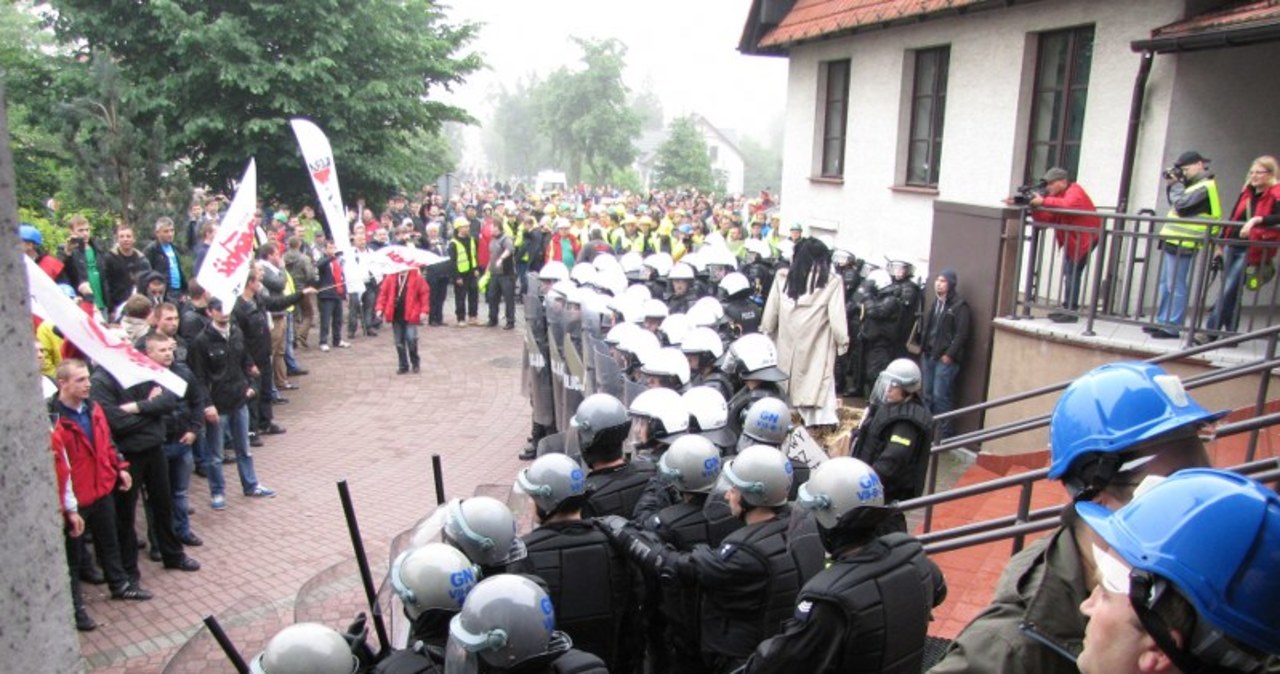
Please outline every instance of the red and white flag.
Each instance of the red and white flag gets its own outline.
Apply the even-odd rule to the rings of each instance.
[[[153,381],[180,396],[185,394],[186,382],[179,376],[136,350],[128,343],[96,322],[58,288],[54,281],[27,256],[23,256],[26,261],[29,290],[33,312],[52,322],[64,336],[81,351],[110,373],[126,388],[145,382]]]
[[[255,237],[252,222],[257,200],[256,189],[256,162],[251,159],[231,203],[222,220],[196,280],[211,296],[221,300],[225,311],[229,312],[246,284],[255,249]]]
[[[373,267],[374,271],[386,275],[447,261],[448,259],[428,251],[407,246],[396,245],[386,246],[371,252],[365,257]]]
[[[338,250],[347,251],[351,249],[350,230],[342,200],[333,152],[326,136],[320,128],[309,120],[299,118],[289,121],[298,140],[308,172],[311,178],[332,236]]]

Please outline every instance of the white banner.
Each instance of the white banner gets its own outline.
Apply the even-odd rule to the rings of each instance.
[[[128,343],[96,322],[58,288],[54,281],[27,256],[23,256],[26,261],[29,290],[33,312],[50,320],[63,336],[94,361],[109,372],[125,387],[131,387],[144,382],[153,381],[180,396],[185,394],[186,382],[176,374],[136,350]]]
[[[375,273],[386,275],[448,261],[448,258],[442,257],[429,251],[401,245],[385,246],[377,250],[365,254],[365,258],[372,267]]]
[[[290,121],[300,146],[306,166],[338,250],[346,251],[351,249],[350,230],[342,200],[334,157],[329,141],[321,129],[309,120],[298,118]]]
[[[251,159],[229,208],[222,220],[196,280],[211,296],[221,300],[225,311],[230,312],[247,281],[255,249],[255,237],[252,222],[257,200],[256,187],[256,162]]]

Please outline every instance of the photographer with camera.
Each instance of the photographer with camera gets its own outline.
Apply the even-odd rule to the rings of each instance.
[[[1205,234],[1216,237],[1220,228],[1210,225],[1175,221],[1163,224],[1158,234],[1163,255],[1160,271],[1158,303],[1156,321],[1159,325],[1143,327],[1155,339],[1176,339],[1185,317],[1189,291],[1190,274],[1197,252],[1203,247]],[[1223,216],[1216,182],[1207,167],[1210,160],[1193,150],[1182,153],[1172,167],[1165,171],[1166,193],[1171,208],[1166,217],[1198,218],[1216,220]]]
[[[1024,203],[1032,208],[1030,215],[1036,222],[1074,228],[1100,229],[1102,222],[1099,216],[1050,213],[1039,209],[1065,209],[1096,212],[1096,208],[1089,196],[1079,184],[1071,181],[1067,171],[1059,166],[1048,170],[1035,188],[1006,199],[1006,204],[1013,205]],[[1051,312],[1048,318],[1059,323],[1077,322],[1078,316],[1074,312],[1078,310],[1083,276],[1089,257],[1097,243],[1098,236],[1095,232],[1056,228],[1054,232],[1055,242],[1062,251],[1062,272],[1064,279],[1063,308],[1067,312]]]
[[[64,245],[62,257],[64,282],[73,287],[81,297],[90,298],[101,312],[105,315],[107,310],[108,286],[105,270],[106,253],[92,238],[90,232],[90,223],[83,215],[75,214],[68,221],[69,235]]]

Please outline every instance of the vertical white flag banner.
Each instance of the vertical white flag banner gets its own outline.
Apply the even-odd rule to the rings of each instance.
[[[59,289],[53,280],[27,256],[22,256],[26,262],[28,283],[33,312],[52,322],[62,335],[94,361],[109,372],[126,388],[145,382],[153,381],[180,396],[186,392],[186,382],[179,376],[136,350],[128,343],[96,322]]]
[[[351,250],[350,230],[342,200],[334,157],[329,141],[321,129],[309,120],[298,118],[290,121],[300,146],[306,166],[338,250],[347,251]]]
[[[251,158],[231,204],[222,220],[196,280],[211,296],[221,300],[225,311],[229,312],[246,284],[255,248],[255,238],[252,223],[257,201],[256,186],[256,162]]]

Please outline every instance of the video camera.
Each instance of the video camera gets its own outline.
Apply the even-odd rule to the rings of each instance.
[[[1015,194],[1011,198],[1013,205],[1028,205],[1033,197],[1038,195],[1044,197],[1047,193],[1047,181],[1041,180],[1031,185],[1024,184],[1018,187]]]
[[[1162,174],[1165,179],[1171,181],[1181,181],[1184,179],[1185,175],[1183,168],[1179,166],[1172,166],[1172,167],[1165,169]]]

